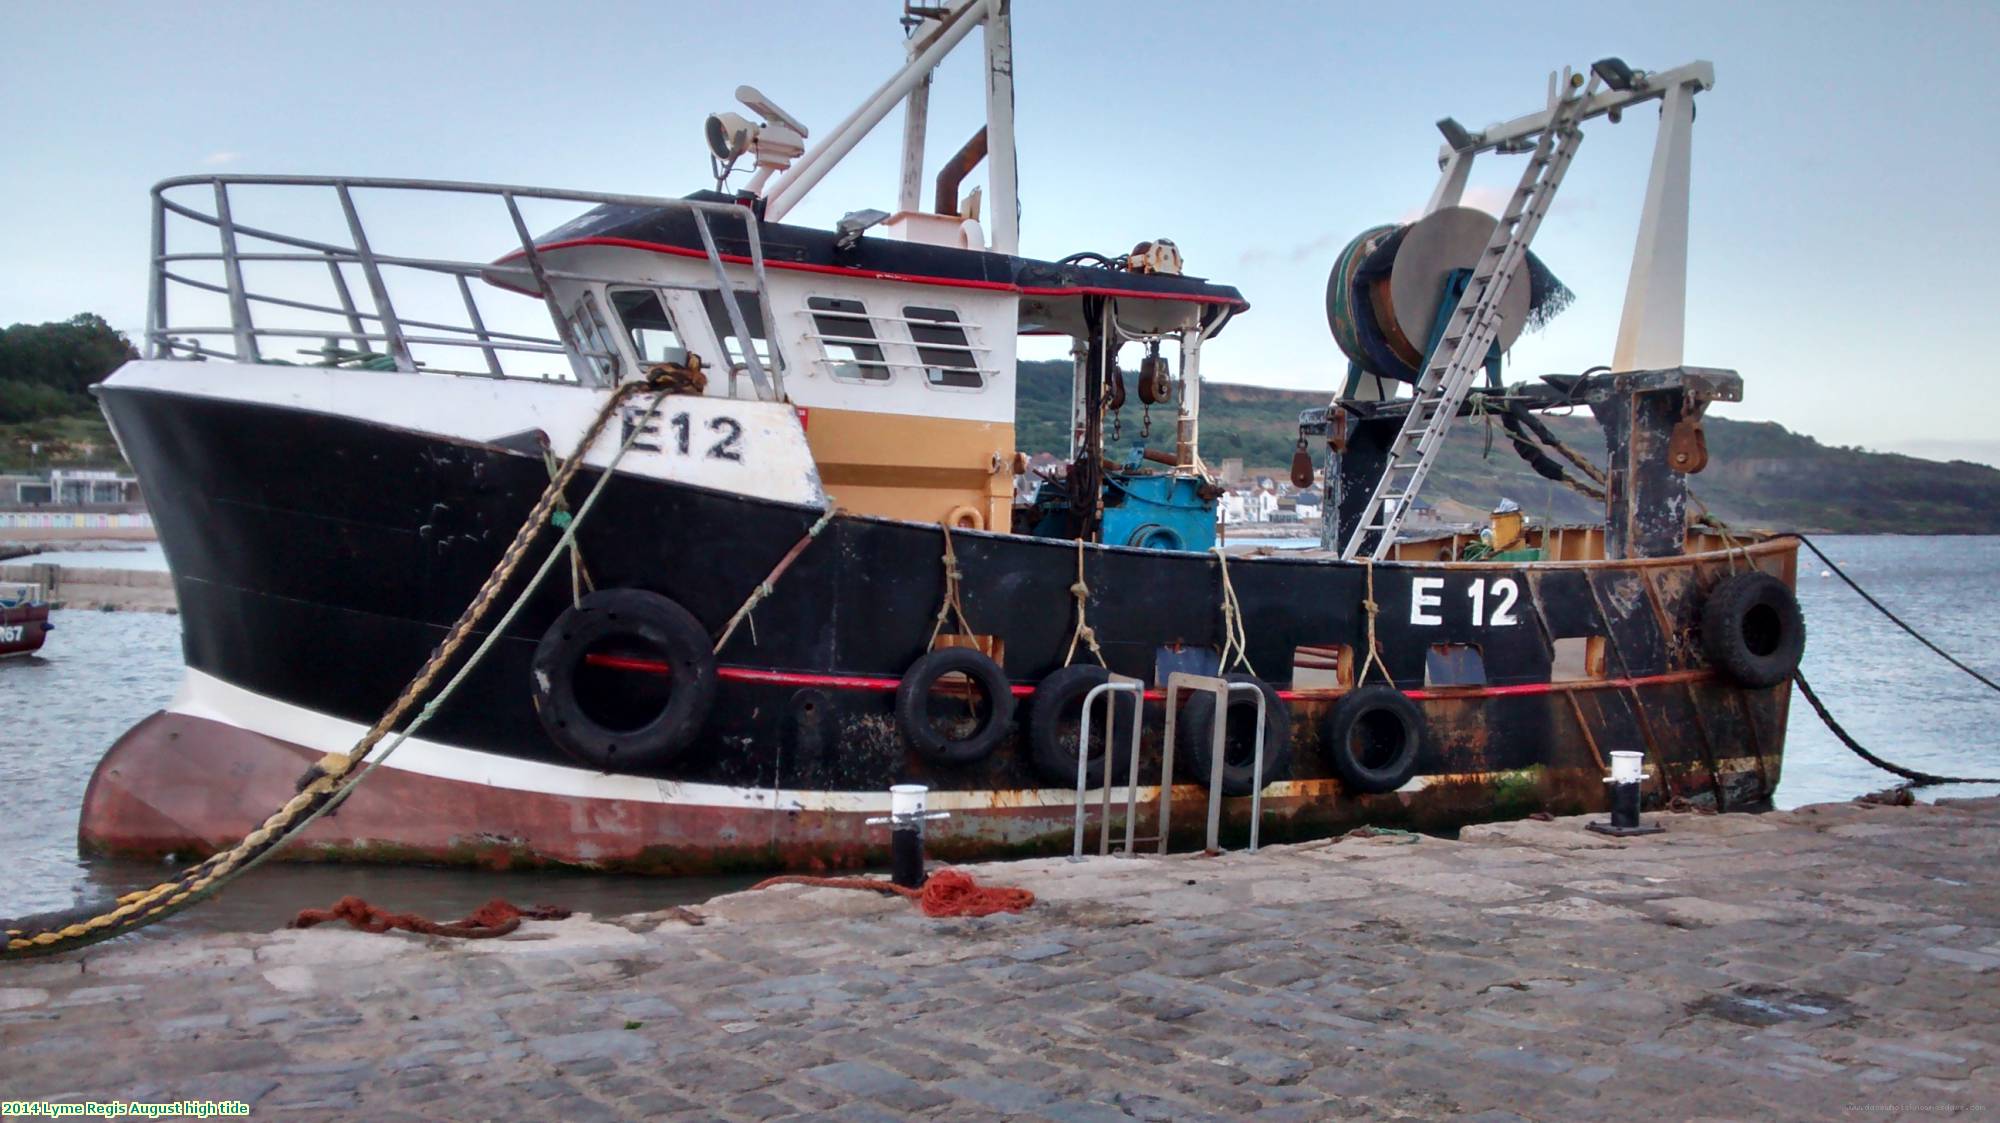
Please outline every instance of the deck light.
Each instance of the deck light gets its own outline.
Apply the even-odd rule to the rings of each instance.
[[[1478,138],[1452,117],[1446,117],[1436,123],[1448,146],[1455,151],[1464,151],[1474,147]]]
[[[1625,92],[1645,85],[1645,73],[1634,69],[1618,57],[1607,57],[1592,64],[1592,70],[1611,90]]]

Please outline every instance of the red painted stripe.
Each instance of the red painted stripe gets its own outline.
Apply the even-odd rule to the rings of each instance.
[[[590,653],[585,656],[585,664],[621,670],[660,674],[671,674],[671,665],[663,661],[599,653]]]
[[[1152,292],[1094,286],[1021,286],[1014,283],[917,275],[778,260],[765,258],[766,269],[778,269],[902,283],[1008,292],[1031,296],[1096,295],[1136,299],[1231,305],[1241,311],[1250,307],[1245,299],[1214,295]],[[536,247],[542,252],[578,247],[603,246],[637,249],[683,257],[707,259],[705,250],[612,237],[595,236],[565,240]],[[719,255],[727,263],[746,265],[752,264],[748,256],[724,253]],[[517,250],[495,261],[500,265],[525,256],[525,251]],[[534,293],[508,284],[495,282],[500,287],[530,295]]]
[[[1715,672],[1703,669],[1671,672],[1653,676],[1459,688],[1427,688],[1402,691],[1416,700],[1540,695],[1565,690],[1620,689],[1698,681],[1713,677]],[[846,675],[780,671],[727,665],[718,669],[718,678],[756,684],[893,692],[900,686],[900,679],[878,676]],[[1279,697],[1284,700],[1330,701],[1345,695],[1345,690],[1278,690]],[[1034,685],[1011,684],[1010,691],[1019,698],[1033,695]],[[1165,690],[1152,689],[1145,692],[1148,700],[1165,700]]]

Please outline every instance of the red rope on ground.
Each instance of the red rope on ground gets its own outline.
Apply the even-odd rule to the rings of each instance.
[[[921,889],[906,888],[885,880],[862,877],[823,877],[803,875],[785,875],[769,878],[751,887],[755,890],[785,884],[796,884],[822,888],[854,889],[893,893],[916,901],[925,915],[931,917],[984,916],[1002,912],[1017,913],[1031,906],[1035,899],[1031,891],[1015,887],[981,886],[969,874],[946,867],[931,874]]]
[[[356,929],[376,933],[399,929],[430,935],[474,939],[504,936],[516,930],[523,919],[553,920],[570,917],[571,910],[552,906],[539,906],[523,909],[501,899],[489,901],[463,920],[443,923],[431,921],[412,913],[393,913],[370,904],[357,896],[346,896],[329,909],[304,909],[289,926],[303,930],[327,921],[344,920]]]

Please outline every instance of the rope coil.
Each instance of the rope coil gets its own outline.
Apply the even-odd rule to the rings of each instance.
[[[764,880],[751,887],[752,891],[785,884],[796,884],[810,887],[865,890],[895,894],[916,902],[924,915],[935,918],[964,916],[977,917],[1003,912],[1018,913],[1033,905],[1036,898],[1031,891],[1015,887],[981,886],[968,874],[952,868],[943,868],[932,873],[920,889],[905,888],[889,881],[862,877],[825,877],[805,875],[782,875]]]

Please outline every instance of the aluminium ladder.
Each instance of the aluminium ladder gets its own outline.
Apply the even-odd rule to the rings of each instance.
[[[1499,329],[1498,308],[1526,259],[1527,250],[1582,139],[1576,120],[1598,85],[1595,76],[1585,90],[1560,94],[1520,181],[1474,269],[1453,312],[1416,385],[1405,421],[1389,450],[1384,469],[1340,556],[1352,561],[1366,550],[1373,561],[1385,558],[1477,375],[1484,366]]]

